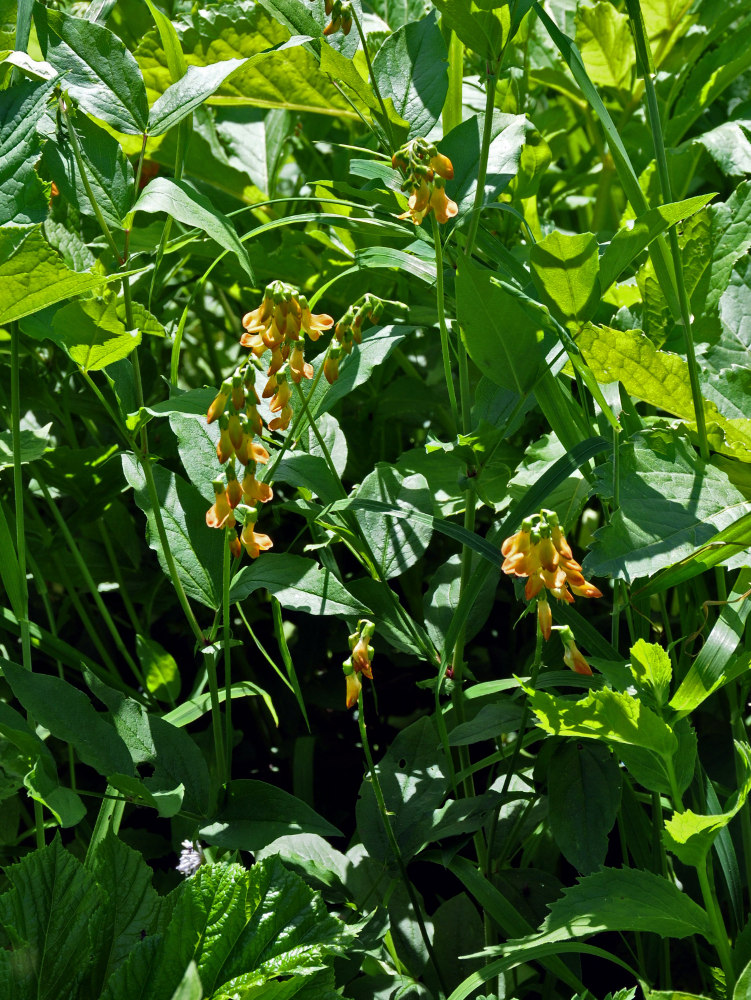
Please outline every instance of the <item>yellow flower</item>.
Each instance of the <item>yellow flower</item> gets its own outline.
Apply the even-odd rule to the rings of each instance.
[[[564,662],[570,669],[579,674],[592,676],[592,671],[588,663],[575,644],[573,633],[567,625],[560,629],[561,637],[564,647]]]
[[[362,686],[360,674],[372,680],[372,661],[374,654],[374,648],[368,644],[375,630],[375,624],[367,620],[359,620],[357,630],[349,636],[350,656],[343,664],[343,669],[346,681],[346,708],[353,708],[357,703]]]
[[[456,216],[458,212],[458,205],[447,197],[442,183],[436,182],[430,198],[430,206],[434,211],[436,218],[439,223],[444,224],[451,218]]]
[[[273,543],[269,536],[265,534],[255,532],[254,529],[255,524],[254,520],[249,518],[244,525],[240,537],[240,541],[245,548],[249,556],[254,559],[258,557],[261,551],[265,551],[273,547]]]
[[[206,514],[206,522],[209,527],[214,528],[233,527],[236,523],[232,508],[226,493],[224,483],[220,480],[214,480],[213,485],[215,496],[215,502],[209,509]]]

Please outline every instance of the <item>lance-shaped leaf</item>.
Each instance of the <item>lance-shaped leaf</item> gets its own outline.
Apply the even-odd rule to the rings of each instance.
[[[522,396],[531,391],[545,369],[546,348],[544,344],[546,333],[550,334],[548,341],[552,338],[553,324],[547,309],[496,278],[490,272],[478,267],[463,256],[459,263],[456,279],[457,310],[464,341],[470,356],[482,373],[496,384],[513,391]]]
[[[185,225],[200,229],[224,250],[229,249],[234,252],[241,266],[252,282],[255,280],[246,249],[240,241],[230,220],[213,206],[209,199],[198,191],[187,181],[161,177],[153,180],[145,189],[134,207],[133,212],[164,213]]]
[[[35,165],[41,153],[41,144],[35,127],[45,111],[52,86],[49,82],[24,82],[5,91],[0,106],[0,226],[8,223],[27,224],[41,222],[47,215],[47,201],[43,185],[36,172]]]
[[[543,300],[553,314],[565,321],[583,322],[593,315],[599,303],[601,295],[599,275],[598,246],[596,237],[590,233],[572,235],[554,231],[532,246],[530,260],[533,280]]]
[[[498,5],[484,9],[468,0],[436,0],[435,5],[441,14],[442,20],[466,45],[481,57],[489,61],[495,60],[503,49],[504,43],[511,30],[511,19],[509,5]],[[521,3],[519,7],[528,8],[529,3]]]
[[[189,65],[184,75],[167,89],[155,102],[149,113],[148,131],[151,136],[161,135],[177,124],[215,92],[225,79],[245,63],[247,59],[229,59],[206,66]]]
[[[332,614],[341,617],[356,617],[366,613],[367,608],[351,595],[329,570],[321,567],[315,560],[287,553],[264,553],[250,565],[242,568],[234,578],[230,595],[231,602],[240,602],[257,589],[267,589],[285,607],[318,615]]]
[[[665,824],[663,836],[666,847],[684,864],[699,868],[705,864],[706,858],[716,838],[746,803],[751,787],[751,748],[746,744],[734,741],[735,749],[741,760],[743,769],[743,782],[728,803],[725,811],[714,815],[700,815],[688,809],[681,813],[676,812]]]
[[[35,4],[34,19],[42,51],[45,57],[65,79],[64,87],[86,112],[127,134],[140,134],[146,131],[148,119],[148,105],[143,78],[135,59],[118,36],[100,24]]]

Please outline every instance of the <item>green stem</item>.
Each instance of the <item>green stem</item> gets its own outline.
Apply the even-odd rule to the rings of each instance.
[[[94,863],[99,846],[110,831],[117,836],[124,811],[125,803],[118,790],[107,784],[105,796],[101,803],[95,826],[86,853],[84,863],[89,869]]]
[[[82,181],[96,218],[104,236],[118,263],[122,265],[123,261],[113,237],[96,199],[90,183],[76,134],[70,119],[66,99],[61,98],[59,103],[64,116],[75,158]]]
[[[369,744],[364,714],[364,702],[363,691],[361,688],[358,698],[358,721],[361,739],[371,782],[385,832],[400,874],[404,886],[408,894],[422,938],[444,995],[449,993],[422,915],[421,909],[409,876],[389,818],[389,813],[373,760]]]
[[[107,529],[101,517],[98,522],[99,532],[119,589],[120,596],[131,624],[137,634],[144,634],[133,604],[130,598],[124,578]]]
[[[457,401],[451,368],[450,347],[445,315],[443,264],[441,239],[439,227],[435,214],[431,212],[430,216],[431,220],[436,262],[436,296],[444,373],[455,433],[459,427],[459,418]]]
[[[217,673],[218,651],[208,655],[207,669],[210,697],[212,730],[217,768],[218,784],[225,783],[226,765],[225,746],[223,737],[220,704],[218,689]]]
[[[22,650],[22,664],[27,671],[32,672],[31,646],[25,536],[24,495],[20,440],[20,335],[17,321],[10,324],[11,338],[11,425],[13,445],[13,481],[16,527],[16,550],[19,572],[19,585],[21,604],[21,614],[18,620]],[[45,847],[44,822],[41,803],[34,800],[35,837],[37,848]],[[30,713],[26,713],[30,728],[34,729],[34,720]]]
[[[384,121],[384,126],[387,133],[390,150],[393,153],[396,149],[391,122],[387,112],[373,68],[365,35],[356,10],[353,4],[352,9],[352,16],[358,32],[367,66],[369,76],[374,93],[379,103]]]
[[[732,996],[736,980],[727,932],[715,895],[711,888],[708,870],[711,860],[711,855],[707,855],[704,863],[696,868],[704,905],[709,917],[715,941],[715,945],[725,977],[726,996]]]
[[[223,580],[222,597],[223,637],[225,696],[225,736],[226,740],[225,751],[225,785],[231,780],[231,767],[233,740],[231,713],[231,626],[230,615],[231,611],[230,600],[231,554],[229,544],[231,538],[234,534],[234,529],[225,528],[224,536]]]
[[[485,184],[492,129],[493,115],[497,79],[496,75],[497,66],[492,70],[488,69],[486,80],[486,98],[480,159],[476,188],[464,253],[468,258],[472,254],[479,225],[481,211],[485,194]]]
[[[654,66],[641,10],[640,0],[627,0],[627,7],[634,36],[638,71],[644,80],[647,116],[652,135],[658,176],[664,204],[673,202],[672,189],[654,81]],[[672,226],[668,235],[675,277],[681,321],[684,329],[687,363],[701,456],[706,462],[709,458],[709,447],[692,330],[690,307],[683,271],[682,259],[676,229]]]
[[[464,45],[455,32],[451,31],[448,47],[448,76],[449,80],[447,95],[442,114],[442,121],[444,136],[460,124],[462,119],[463,54],[464,50]]]

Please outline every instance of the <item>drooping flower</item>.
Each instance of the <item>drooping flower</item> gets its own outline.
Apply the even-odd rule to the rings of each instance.
[[[587,661],[576,646],[573,633],[567,625],[559,629],[562,642],[564,646],[564,662],[570,669],[579,674],[584,675],[592,675],[592,671]]]
[[[223,414],[232,391],[232,382],[224,381],[219,392],[210,405],[207,414],[207,423],[212,423]]]
[[[418,226],[430,211],[434,212],[437,221],[443,224],[458,213],[458,206],[446,196],[445,181],[453,178],[454,174],[453,165],[448,157],[440,153],[434,145],[422,137],[407,142],[392,158],[392,166],[406,174],[401,189],[409,194],[407,211],[397,217],[401,219],[409,218]]]
[[[233,527],[236,523],[232,507],[226,493],[225,486],[222,480],[218,479],[213,481],[213,486],[215,497],[215,502],[209,509],[206,514],[206,522],[209,527],[216,528]]]
[[[372,662],[374,654],[374,649],[369,643],[375,630],[375,623],[363,619],[358,622],[357,630],[349,636],[350,656],[343,664],[343,670],[346,681],[346,708],[353,708],[357,703],[362,686],[359,674],[372,680]]]
[[[269,501],[273,498],[273,491],[270,485],[264,482],[259,482],[255,477],[255,463],[253,463],[252,470],[249,462],[241,486],[242,486],[243,502],[249,505],[253,505],[257,502],[265,503]]]
[[[270,537],[266,534],[254,532],[255,518],[248,517],[245,521],[240,537],[241,542],[250,557],[254,559],[258,557],[261,551],[265,551],[273,547],[273,543]]]

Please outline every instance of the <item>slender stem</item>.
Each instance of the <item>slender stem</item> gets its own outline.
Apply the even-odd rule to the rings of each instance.
[[[703,864],[696,868],[704,905],[709,917],[712,927],[715,946],[725,975],[725,985],[728,997],[732,995],[736,980],[729,943],[727,931],[714,893],[711,887],[708,871],[712,856],[708,854]]]
[[[143,630],[132,602],[116,555],[107,529],[101,517],[98,522],[99,532],[119,589],[120,596],[131,624],[137,634],[143,634]]]
[[[85,866],[90,868],[95,861],[98,847],[110,831],[116,835],[119,830],[125,806],[125,802],[118,791],[108,784],[105,795],[101,803],[94,830],[91,837],[84,860]]]
[[[448,69],[449,83],[447,95],[442,114],[442,121],[444,136],[461,123],[462,117],[463,56],[464,50],[464,44],[455,32],[451,31],[448,47]]]
[[[217,676],[217,664],[220,653],[216,652],[208,656],[207,668],[210,696],[212,730],[217,768],[218,783],[223,784],[225,780],[226,768],[225,746],[223,737],[220,705]]]
[[[395,144],[391,122],[383,99],[380,90],[376,76],[374,72],[369,52],[366,38],[357,12],[353,4],[352,9],[352,16],[358,32],[367,66],[369,76],[374,93],[379,103],[384,120],[384,126],[387,133],[390,149],[392,153],[395,151]]]
[[[228,784],[231,778],[231,768],[233,737],[231,715],[231,622],[230,618],[231,612],[230,599],[231,555],[229,543],[235,529],[226,528],[224,540],[222,603],[224,668],[225,690],[225,735],[226,739],[225,754],[225,783]]]
[[[627,7],[635,42],[638,70],[644,81],[648,120],[653,140],[657,170],[664,204],[673,201],[672,189],[654,81],[654,65],[642,15],[640,0],[627,0]],[[672,226],[668,235],[675,276],[681,320],[684,330],[687,362],[701,456],[706,462],[709,458],[709,447],[692,330],[690,307],[683,271],[682,259],[676,229]]]
[[[493,116],[497,78],[497,66],[491,70],[489,67],[486,79],[486,98],[481,149],[477,183],[464,252],[468,258],[472,254],[479,225],[481,210],[485,195],[485,183],[487,172],[487,167],[492,130]]]
[[[612,432],[613,454],[613,480],[612,484],[613,500],[610,517],[617,511],[620,505],[620,462],[619,435],[613,427]],[[619,647],[620,615],[621,610],[619,581],[616,581],[614,587],[614,596],[611,620],[611,644],[617,651]]]
[[[118,262],[121,266],[123,261],[114,239],[100,208],[91,186],[83,159],[78,139],[70,119],[66,99],[62,98],[59,103],[65,119],[71,144],[82,181],[96,218],[108,244]]]
[[[32,672],[28,585],[27,581],[23,478],[21,464],[20,427],[20,335],[17,321],[10,324],[11,334],[11,425],[13,445],[13,480],[16,526],[16,552],[19,571],[19,586],[21,602],[21,614],[18,620],[22,651],[22,664],[27,671]],[[45,846],[43,813],[41,803],[34,800],[34,814],[35,836],[37,849]],[[31,728],[35,727],[31,713],[27,713],[27,720]]]
[[[435,214],[431,212],[430,216],[431,220],[436,263],[436,298],[444,373],[455,433],[459,426],[459,418],[457,401],[451,368],[450,347],[445,314],[443,265],[441,237],[439,227]]]
[[[364,703],[363,690],[361,689],[358,696],[358,721],[361,739],[371,782],[381,818],[388,841],[415,914],[420,933],[444,995],[449,993],[422,915],[421,909],[405,865],[390,819],[383,792],[373,760],[369,744],[364,714]]]

